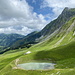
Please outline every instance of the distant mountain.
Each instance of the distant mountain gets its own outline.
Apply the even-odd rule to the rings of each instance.
[[[24,36],[23,35],[15,34],[0,34],[0,46],[4,46],[5,47],[9,46],[14,43],[14,42],[23,38]]]
[[[39,42],[35,41],[35,38],[39,38],[40,36],[38,32],[35,31],[31,33],[19,40],[14,42],[10,47],[12,49],[21,47],[25,46],[24,47],[28,45],[29,44],[35,44]]]
[[[39,32],[34,32],[28,35],[22,39],[18,41],[17,41],[10,47],[14,47],[15,45],[15,48],[21,46],[19,45],[23,45],[29,43],[37,43],[42,41],[43,40],[47,39],[53,32],[61,27],[66,23],[72,18],[75,16],[75,8],[68,8],[66,7],[63,11],[58,17],[58,18],[52,21],[47,25]]]

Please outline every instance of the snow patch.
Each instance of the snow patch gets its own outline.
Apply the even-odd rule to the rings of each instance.
[[[30,51],[29,51],[24,54],[30,54],[32,52]]]

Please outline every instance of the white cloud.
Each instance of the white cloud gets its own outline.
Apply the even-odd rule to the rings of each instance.
[[[31,32],[36,30],[40,30],[48,23],[45,19],[45,17],[41,14],[38,15],[36,12],[33,12],[33,7],[29,6],[27,2],[24,0],[0,0],[0,33],[16,33],[25,34],[25,35]],[[13,28],[18,26],[19,28],[22,27],[22,29],[18,30],[19,29],[15,29]]]
[[[22,26],[22,29],[17,29],[13,27],[1,28],[0,29],[0,33],[4,33],[8,34],[13,33],[19,34],[26,35],[33,31],[33,29],[30,29],[24,26]],[[20,26],[20,28],[21,28],[21,27]]]
[[[53,15],[57,17],[62,11],[65,7],[74,8],[75,8],[75,0],[44,0],[43,3],[42,7],[41,5],[42,9],[44,7],[49,7],[53,9],[52,11],[53,11],[55,15]]]
[[[36,4],[36,0],[31,0],[33,1],[31,2]]]

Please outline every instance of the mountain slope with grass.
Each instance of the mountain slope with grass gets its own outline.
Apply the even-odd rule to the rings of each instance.
[[[0,64],[1,66],[0,67],[1,72],[0,70],[1,73],[0,74],[3,75],[3,74],[6,75],[11,75],[9,74],[14,75],[21,75],[19,74],[26,75],[33,75],[35,74],[40,75],[38,74],[45,75],[45,74],[50,75],[50,74],[59,75],[57,74],[59,71],[60,75],[74,75],[75,73],[75,68],[74,70],[75,65],[74,67],[75,61],[75,54],[74,56],[75,50],[75,42],[72,42],[68,44],[63,46],[58,47],[53,49],[43,50],[41,52],[40,48],[39,51],[35,51],[36,49],[35,47],[35,50],[30,49],[32,53],[27,55],[24,55],[25,51],[26,52],[28,51],[25,49],[22,50],[22,48],[19,52],[15,52],[11,51],[13,52],[8,52],[2,55],[2,57],[0,57],[0,61],[1,59]],[[45,70],[47,71],[41,70],[33,70],[35,71],[29,70],[29,71],[17,68],[16,67],[15,63],[18,59],[18,64],[21,63],[36,61],[36,62],[40,62],[44,61],[48,62],[52,62],[56,63],[55,67],[57,67],[53,70]],[[11,59],[10,61],[8,60]]]
[[[3,54],[0,55],[0,75],[75,75],[75,17],[72,17],[70,20],[65,22],[65,24],[57,28],[52,34],[45,37],[43,41],[42,41],[37,44],[36,44],[29,48],[17,49],[8,51]],[[56,65],[55,64],[55,69],[51,70],[25,70],[21,68],[17,67],[18,64],[27,63],[29,62],[42,62],[55,63]],[[29,54],[25,54],[29,51],[31,52]],[[73,12],[73,9],[72,10]],[[59,25],[59,22],[58,23]]]
[[[75,16],[75,8],[68,8],[66,7],[63,11],[58,17],[58,18],[52,21],[47,25],[39,32],[35,32],[33,33],[35,34],[31,33],[33,35],[28,35],[28,36],[20,40],[15,42],[11,47],[16,46],[16,47],[20,46],[22,44],[23,45],[24,44],[34,42],[32,43],[36,42],[37,43],[46,39],[46,37],[47,37],[51,34],[56,30],[61,27],[73,17]],[[16,45],[17,42],[17,46]]]
[[[39,43],[33,46],[34,50],[36,46],[37,51],[39,49],[43,50],[44,49],[48,50],[47,49],[47,48],[50,49],[60,46],[63,46],[75,40],[75,17],[73,18],[61,27],[58,29],[53,33],[49,36],[48,37],[47,39],[42,42]]]

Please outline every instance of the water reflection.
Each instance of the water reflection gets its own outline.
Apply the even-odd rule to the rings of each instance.
[[[25,63],[23,64],[18,64],[17,66],[23,69],[30,70],[41,70],[50,69],[54,69],[54,65],[56,64],[52,63]]]

